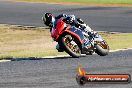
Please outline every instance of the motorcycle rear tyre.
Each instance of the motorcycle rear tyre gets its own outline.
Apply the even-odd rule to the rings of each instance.
[[[97,45],[95,46],[96,48],[95,54],[96,53],[101,56],[105,56],[108,55],[109,51],[109,49],[103,49],[101,46]]]

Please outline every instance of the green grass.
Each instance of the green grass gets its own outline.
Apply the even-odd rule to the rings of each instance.
[[[13,58],[18,58],[35,57],[40,57],[52,55],[64,54],[66,53],[58,53],[56,49],[55,50],[56,42],[53,42],[52,37],[51,39],[49,30],[41,29],[35,28],[37,29],[32,30],[31,31],[29,27],[29,30],[25,30],[25,28],[17,27],[19,28],[14,28],[2,26],[0,26],[0,56],[1,59],[6,58],[15,57]],[[21,29],[23,30],[20,30]]]
[[[67,54],[65,53],[59,53],[55,48],[55,47],[57,43],[53,41],[51,37],[50,36],[49,30],[44,30],[36,28],[36,30],[25,30],[25,28],[12,28],[4,26],[0,26],[0,59],[7,58],[20,58],[37,57],[42,57],[47,56],[58,55]],[[111,50],[127,48],[132,48],[132,42],[131,37],[132,39],[132,33],[122,33],[118,34],[104,33],[100,33],[103,37],[108,43],[108,46],[109,44]],[[22,29],[24,30],[19,30]]]
[[[132,33],[123,33],[119,34],[102,34],[103,38],[107,41],[109,45],[111,50],[119,49],[132,48],[132,42],[131,37],[132,39]]]
[[[52,2],[56,2],[58,3],[69,2],[67,3],[71,2],[74,3],[87,4],[132,4],[132,0],[15,0],[18,1],[23,1],[36,2],[50,2],[48,3]]]
[[[41,58],[45,56],[52,56],[63,55],[67,53],[62,52],[64,53],[60,52],[62,53],[58,52],[56,52],[58,51],[54,49],[54,50],[38,51],[31,51],[27,50],[23,51],[19,51],[9,52],[4,54],[0,54],[0,59],[4,59],[17,58],[27,58],[34,57]]]

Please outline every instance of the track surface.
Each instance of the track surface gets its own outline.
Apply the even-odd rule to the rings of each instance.
[[[81,18],[94,29],[98,31],[107,31],[128,32],[132,32],[132,19],[131,21],[132,15],[132,7],[124,8],[126,7],[95,7],[77,6],[63,5],[43,4],[37,3],[39,4],[31,3],[21,3],[11,2],[0,0],[0,23],[15,24],[28,25],[43,26],[43,22],[41,20],[42,14],[46,12],[50,12],[55,14],[56,15],[63,13],[70,14],[75,14],[76,16]]]
[[[75,79],[77,68],[78,65],[82,65],[82,67],[86,67],[85,68],[89,74],[92,73],[97,73],[108,74],[112,73],[123,74],[129,73],[128,74],[132,75],[132,50],[126,50],[128,51],[123,51],[112,53],[111,53],[107,56],[103,57],[96,55],[78,58],[64,58],[52,59],[32,60],[27,60],[7,62],[0,63],[0,88],[79,88],[81,87],[77,84]],[[129,84],[87,84],[82,87],[83,88],[132,88],[132,82]]]

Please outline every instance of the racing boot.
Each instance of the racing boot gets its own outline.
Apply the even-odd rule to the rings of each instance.
[[[59,52],[63,52],[64,51],[62,47],[58,44],[57,43],[56,48],[58,51]]]

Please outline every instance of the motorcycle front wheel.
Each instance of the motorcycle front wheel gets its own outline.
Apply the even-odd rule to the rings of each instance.
[[[75,58],[79,58],[77,57],[81,56],[81,50],[79,44],[78,44],[76,39],[72,36],[70,34],[66,34],[62,36],[60,40],[60,42],[65,51],[71,56]]]

